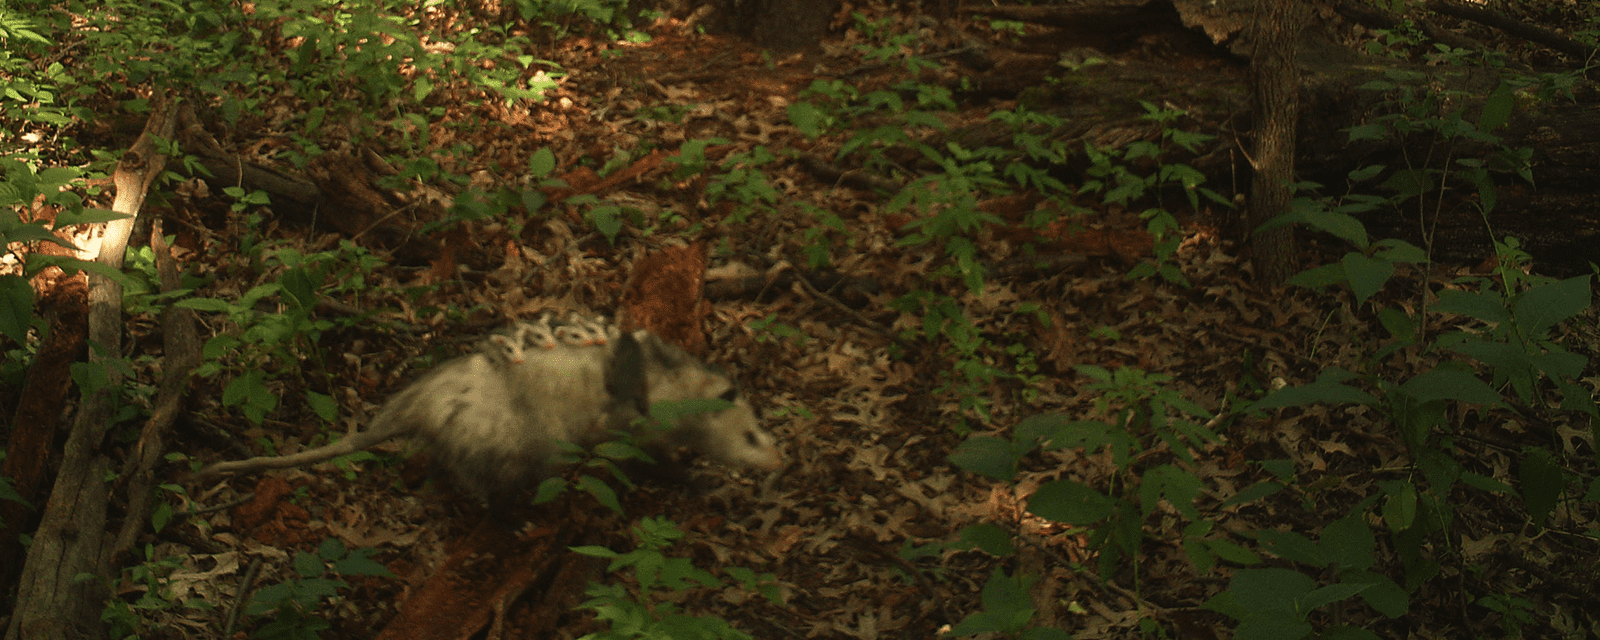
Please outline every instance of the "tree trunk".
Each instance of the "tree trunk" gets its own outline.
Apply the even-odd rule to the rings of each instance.
[[[1254,148],[1252,159],[1254,167],[1248,222],[1254,236],[1252,252],[1257,277],[1266,284],[1279,285],[1296,271],[1293,229],[1287,226],[1258,232],[1262,224],[1287,212],[1291,200],[1290,185],[1294,178],[1295,134],[1298,108],[1299,74],[1295,58],[1298,38],[1308,10],[1301,0],[1259,0],[1256,11],[1254,47],[1251,64],[1251,79],[1253,92]]]

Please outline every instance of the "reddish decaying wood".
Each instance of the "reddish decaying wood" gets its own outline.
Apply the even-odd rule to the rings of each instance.
[[[280,512],[287,503],[286,500],[293,497],[294,489],[288,482],[276,476],[263,476],[254,486],[249,500],[232,509],[230,513],[235,530],[251,532],[256,539],[262,540],[261,536],[254,534],[255,530],[272,520],[282,517]]]
[[[6,457],[0,470],[0,476],[12,479],[14,490],[31,504],[31,508],[11,501],[0,501],[0,519],[6,526],[0,532],[0,584],[11,584],[20,571],[25,552],[18,535],[32,530],[40,514],[37,509],[42,503],[49,478],[47,464],[51,459],[55,437],[71,385],[70,366],[85,354],[87,331],[87,278],[81,273],[75,277],[58,279],[47,292],[41,292],[39,310],[50,322],[50,333],[28,372],[6,444]]]
[[[690,245],[670,248],[641,259],[634,265],[633,272],[622,298],[627,329],[644,328],[694,354],[704,354],[705,340],[701,322],[705,315],[702,305],[707,256],[704,241]]]
[[[525,537],[519,537],[491,519],[485,519],[470,536],[456,543],[450,556],[403,605],[395,617],[377,637],[381,640],[439,640],[471,637],[494,620],[497,611],[503,611],[542,575],[547,575],[568,552],[561,531],[549,528],[538,529]]]
[[[579,605],[583,593],[604,567],[606,561],[569,552],[573,544],[596,544],[594,538],[580,533],[589,529],[584,517],[549,518],[559,526],[541,526],[514,533],[487,517],[470,535],[451,544],[451,554],[400,607],[399,612],[376,637],[380,640],[436,640],[470,638],[490,626],[490,637],[552,637],[562,617]],[[560,500],[540,507],[541,514],[572,514],[576,500]]]

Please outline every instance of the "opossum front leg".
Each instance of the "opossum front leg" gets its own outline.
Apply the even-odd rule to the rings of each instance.
[[[623,333],[616,341],[609,358],[604,365],[604,387],[614,406],[628,407],[641,416],[649,413],[648,385],[645,368],[643,348],[633,334]]]

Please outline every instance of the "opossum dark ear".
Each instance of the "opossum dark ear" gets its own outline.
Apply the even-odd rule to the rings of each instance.
[[[643,348],[633,334],[624,332],[615,343],[609,360],[606,364],[605,373],[605,387],[614,402],[635,408],[641,416],[648,414],[649,405]]]

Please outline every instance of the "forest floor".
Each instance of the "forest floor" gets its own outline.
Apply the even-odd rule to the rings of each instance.
[[[810,52],[768,52],[736,39],[683,32],[668,18],[650,25],[647,43],[565,35],[543,57],[567,73],[541,100],[508,102],[463,86],[436,86],[426,119],[334,118],[309,131],[302,96],[269,93],[219,139],[250,161],[291,171],[305,143],[354,155],[362,148],[427,164],[462,181],[421,186],[445,203],[468,192],[540,194],[546,202],[426,231],[420,219],[405,228],[429,241],[420,259],[404,260],[355,235],[278,219],[188,179],[157,205],[185,269],[211,279],[196,295],[233,300],[282,277],[287,254],[332,255],[339,266],[386,256],[381,266],[336,267],[321,294],[354,311],[320,330],[300,362],[263,361],[280,404],[256,424],[224,401],[228,374],[199,380],[174,447],[188,463],[295,451],[364,424],[387,396],[488,330],[552,307],[615,311],[645,257],[705,251],[710,265],[702,316],[705,358],[733,372],[780,441],[788,463],[773,475],[703,466],[701,491],[646,486],[625,495],[626,518],[575,495],[527,511],[528,526],[514,534],[485,528],[483,508],[428,481],[422,458],[381,457],[186,486],[190,515],[149,536],[153,558],[182,559],[162,581],[170,599],[207,601],[219,609],[149,611],[150,638],[214,637],[228,611],[246,598],[240,576],[259,562],[255,586],[295,582],[294,556],[332,539],[367,550],[397,578],[346,577],[350,588],[316,613],[333,624],[323,638],[422,637],[394,620],[421,613],[464,621],[455,630],[521,637],[576,637],[600,628],[592,614],[575,610],[587,581],[611,579],[563,549],[580,544],[631,549],[630,522],[663,515],[691,534],[669,550],[705,568],[748,567],[777,589],[781,605],[740,586],[698,587],[670,595],[678,611],[720,617],[757,638],[930,638],[993,603],[993,574],[1030,576],[1031,625],[1068,630],[1075,638],[1229,637],[1232,620],[1200,605],[1229,587],[1230,564],[1200,570],[1185,545],[1194,521],[1165,503],[1134,524],[1144,535],[1133,555],[1103,568],[1092,530],[1040,519],[1025,508],[1037,488],[1065,477],[1119,496],[1156,465],[1180,465],[1204,486],[1196,504],[1216,532],[1295,531],[1312,538],[1390,482],[1419,474],[1389,414],[1359,403],[1242,411],[1271,388],[1308,384],[1333,367],[1401,381],[1457,356],[1413,345],[1379,362],[1371,354],[1392,340],[1375,308],[1421,308],[1466,277],[1495,277],[1494,246],[1463,249],[1472,260],[1402,267],[1389,287],[1364,306],[1343,289],[1265,288],[1254,283],[1231,208],[1169,188],[1113,204],[1085,192],[1059,217],[1063,202],[1025,189],[976,201],[988,218],[934,241],[910,242],[932,217],[849,181],[853,165],[829,182],[827,169],[873,123],[941,143],[991,132],[996,112],[1067,112],[1098,124],[1073,136],[1117,146],[1144,140],[1172,155],[1126,163],[1135,172],[1183,162],[1231,173],[1207,175],[1206,186],[1229,201],[1249,183],[1235,119],[1248,112],[1245,62],[1167,27],[1113,54],[1088,50],[1035,25],[1004,32],[978,20],[942,27],[876,3]],[[1600,633],[1592,587],[1600,583],[1600,510],[1593,501],[1565,501],[1542,529],[1503,496],[1456,486],[1450,531],[1423,544],[1443,573],[1413,590],[1409,613],[1393,618],[1358,605],[1318,616],[1391,638],[1578,637]],[[1004,74],[1041,82],[1093,57],[1096,61],[1031,94],[958,99],[958,109],[931,109],[946,134],[910,129],[879,113],[813,138],[795,125],[794,106],[839,85],[917,103],[915,87],[960,86],[960,65],[906,71],[908,58],[992,46],[990,87]],[[949,457],[970,434],[1005,436],[1028,417],[1055,414],[1125,426],[1146,443],[1134,463],[1081,447],[1033,452],[1007,483],[954,467]],[[1595,480],[1594,432],[1501,410],[1451,413],[1469,471],[1516,486],[1522,446],[1553,443],[1585,487]],[[1152,389],[1186,399],[1161,417],[1201,425],[1218,436],[1181,451],[1155,437],[1149,407],[1124,394]],[[1600,330],[1594,310],[1556,330],[1556,339],[1590,360],[1581,378],[1594,391]],[[978,523],[999,524],[1017,543],[1005,558],[951,543]],[[1302,236],[1303,267],[1335,261],[1347,250],[1330,236]],[[887,173],[911,182],[930,163],[889,149]],[[300,400],[312,389],[344,408],[330,426]],[[1228,505],[1240,491],[1273,480],[1290,486],[1268,500]],[[702,158],[723,172],[685,172],[688,143],[712,139]],[[1182,228],[1152,236],[1147,207],[1172,209]],[[1166,242],[1162,263],[1181,277],[1129,277]],[[1094,177],[1082,157],[1051,172],[1073,185]],[[1174,129],[1218,136],[1189,151],[1162,137]],[[1381,527],[1377,573],[1404,574]],[[965,238],[981,274],[953,259],[945,237]],[[135,345],[149,345],[158,328],[150,314],[133,317]],[[435,13],[428,22],[465,31],[476,17]],[[220,315],[208,321],[217,334],[251,327]],[[1461,317],[1439,316],[1430,333],[1470,326]],[[541,149],[554,155],[552,173],[530,168]],[[591,211],[616,204],[616,232]],[[1292,481],[1259,463],[1288,460]],[[1142,105],[1183,115],[1154,123]],[[128,580],[119,595],[132,600],[148,586]],[[142,361],[139,379],[153,380],[160,363]],[[172,464],[170,480],[181,483],[188,466]]]

